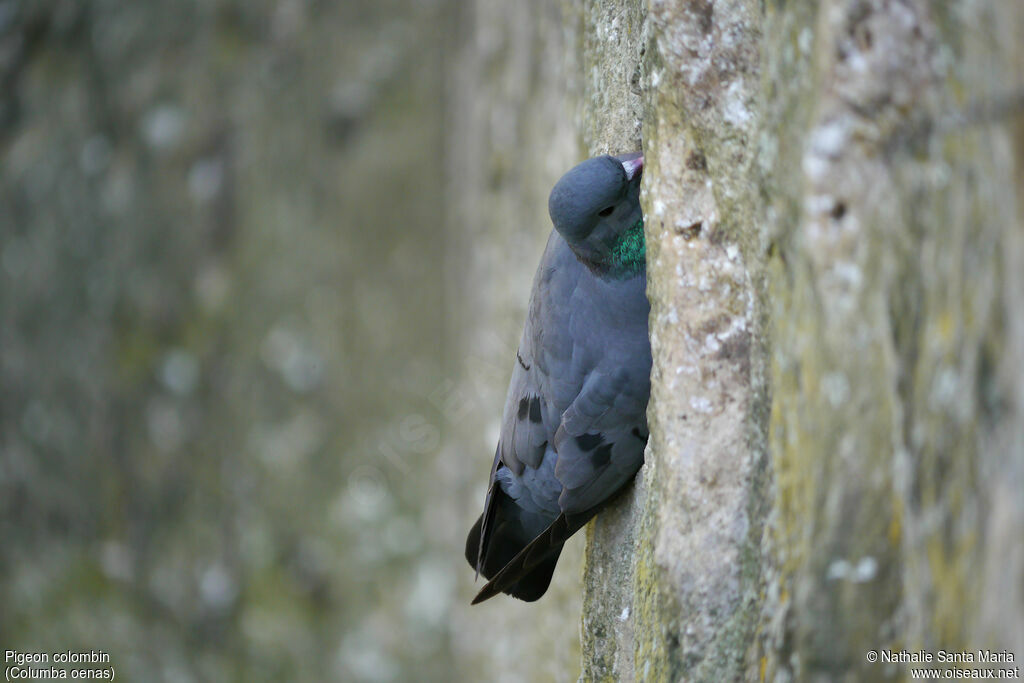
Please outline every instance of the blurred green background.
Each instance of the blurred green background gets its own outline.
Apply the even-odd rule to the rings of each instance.
[[[463,411],[452,390],[453,341],[445,293],[453,290],[444,222],[444,71],[453,22],[452,2],[271,0],[5,0],[0,12],[0,648],[27,651],[104,650],[123,680],[444,680],[455,670],[449,612],[473,592],[458,546],[479,503],[493,435],[479,427],[472,476],[441,454],[445,431]],[[492,412],[504,394],[503,367],[483,374]],[[424,482],[461,482],[464,476],[473,486],[433,492]]]

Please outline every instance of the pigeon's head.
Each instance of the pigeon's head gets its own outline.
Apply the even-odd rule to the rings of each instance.
[[[643,158],[641,152],[617,156],[604,156],[588,159],[567,172],[556,184],[549,197],[549,213],[555,228],[582,261],[593,267],[600,267],[606,264],[626,233],[639,226],[642,236],[642,216],[639,197]]]

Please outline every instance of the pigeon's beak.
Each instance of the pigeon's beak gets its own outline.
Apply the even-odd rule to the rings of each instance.
[[[644,161],[644,157],[642,156],[637,157],[637,158],[621,162],[626,174],[628,181],[631,181],[634,177],[642,172]]]

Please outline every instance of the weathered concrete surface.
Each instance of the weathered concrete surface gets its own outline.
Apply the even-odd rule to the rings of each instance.
[[[991,98],[1022,87],[1020,36],[1024,7],[1016,3],[839,2],[772,5],[767,10],[764,53],[767,120],[761,139],[765,167],[766,225],[772,238],[769,297],[773,322],[771,445],[775,476],[775,498],[767,547],[774,562],[767,584],[764,660],[768,678],[815,680],[906,679],[908,668],[867,663],[868,650],[1009,648],[1024,653],[1021,539],[1024,529],[1021,376],[1021,214],[1015,196],[1020,177],[1020,120],[1000,118]]]
[[[1022,559],[1024,453],[1020,290],[1023,240],[1019,204],[1021,121],[1007,116],[1020,101],[1022,50],[1018,44],[1024,7],[978,3],[837,1],[818,3],[649,2],[641,76],[652,344],[655,358],[648,459],[636,486],[593,524],[589,537],[583,624],[584,678],[663,680],[854,680],[907,677],[908,669],[866,662],[868,650],[994,648],[1024,653]],[[596,53],[615,74],[630,52]],[[584,92],[583,106],[602,113],[605,93]],[[617,112],[620,127],[633,116],[628,107]]]
[[[634,484],[588,528],[582,623],[582,680],[869,680],[908,677],[908,668],[867,662],[868,650],[1006,648],[1024,657],[1024,504],[1019,493],[1024,482],[1024,235],[1019,197],[1024,190],[1024,124],[1019,113],[1022,80],[1024,5],[1000,3],[867,0],[789,1],[606,1],[496,9],[477,6],[477,59],[460,101],[483,107],[457,129],[478,145],[463,172],[469,191],[486,195],[490,231],[509,220],[542,232],[544,194],[559,171],[584,154],[627,150],[643,142],[654,372],[647,462]],[[567,677],[572,668],[535,670],[533,659],[564,651],[575,585],[565,565],[554,595],[520,613],[507,603],[481,621],[467,616],[459,628],[487,628],[504,642],[500,654],[480,652],[480,662],[502,661],[507,677]],[[528,271],[511,276],[506,254],[537,254],[504,237],[477,267],[512,292],[526,291]],[[526,56],[511,35],[542,51],[543,70]],[[540,110],[557,133],[530,127]],[[521,316],[513,316],[503,337],[516,338]],[[517,68],[531,86],[511,86]]]

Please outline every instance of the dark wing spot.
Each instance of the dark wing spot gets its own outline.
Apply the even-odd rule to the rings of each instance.
[[[639,428],[634,427],[631,432],[632,435],[643,442],[646,443],[648,439],[648,435],[641,432]]]
[[[610,462],[612,449],[614,444],[610,443],[607,443],[598,448],[594,453],[592,457],[592,462],[595,468],[602,468]]]
[[[518,408],[518,419],[522,420],[526,418],[529,410],[529,397],[524,397],[519,401]]]
[[[591,451],[600,445],[604,440],[602,435],[599,433],[597,434],[585,434],[575,437],[576,445],[583,451]]]
[[[539,397],[533,397],[530,402],[529,411],[529,418],[532,423],[541,423],[542,419],[541,406]]]
[[[531,366],[527,365],[522,358],[519,352],[517,350],[516,356],[517,360],[520,365],[524,370],[529,371]]]

